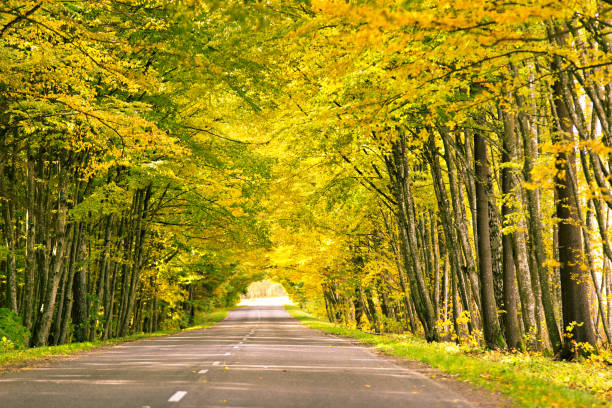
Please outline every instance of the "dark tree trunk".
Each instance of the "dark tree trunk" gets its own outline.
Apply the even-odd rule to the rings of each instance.
[[[87,254],[87,236],[86,227],[82,226],[80,235],[76,265],[76,272],[74,276],[74,281],[73,285],[74,295],[73,320],[75,340],[81,342],[88,340],[88,311],[87,288],[88,261]]]
[[[111,243],[111,232],[113,220],[113,215],[108,215],[106,221],[104,240],[104,247],[99,264],[98,289],[92,307],[92,327],[90,327],[89,340],[94,342],[98,329],[98,318],[99,310],[108,287],[109,278],[109,262]]]
[[[462,279],[461,262],[460,263],[461,254],[458,248],[457,240],[455,240],[456,230],[453,226],[454,222],[447,194],[442,177],[442,172],[438,156],[438,150],[432,135],[428,143],[428,158],[432,173],[432,178],[440,216],[445,238],[447,256],[448,256],[447,262],[449,262],[454,281],[453,281],[460,296],[459,300],[465,310],[469,312],[471,318],[468,324],[468,330],[472,333],[472,321],[477,318],[477,311],[468,297],[464,283]]]
[[[135,230],[135,240],[133,265],[131,269],[131,275],[129,281],[129,288],[125,293],[127,300],[126,308],[121,323],[119,331],[119,336],[123,336],[127,335],[131,316],[133,311],[136,294],[139,284],[140,272],[143,266],[143,256],[144,244],[147,231],[145,218],[148,214],[149,204],[153,187],[150,185],[142,191],[139,205],[136,206],[137,210],[137,222]]]
[[[513,248],[513,233],[507,233],[502,235],[503,260],[502,258],[503,274],[503,284],[504,306],[506,314],[506,323],[505,327],[506,341],[509,348],[514,349],[522,348],[518,317],[517,302],[517,289],[515,281],[516,277]],[[502,215],[504,222],[509,219],[513,211],[509,201],[514,190],[514,185],[513,178],[510,166],[514,158],[512,155],[515,150],[514,120],[509,113],[503,112],[504,122],[504,130],[502,158],[504,165],[501,170],[503,202],[502,203]]]
[[[568,109],[563,100],[563,83],[560,71],[561,64],[557,57],[553,68],[559,73],[553,86],[553,105],[556,115],[556,122],[558,134],[557,139],[562,145],[563,149],[557,153],[555,164],[557,172],[555,178],[556,208],[556,216],[559,220],[557,244],[560,276],[563,325],[567,339],[564,343],[563,351],[561,357],[566,359],[571,358],[580,351],[575,348],[574,342],[585,342],[595,346],[597,339],[590,314],[590,293],[588,272],[583,270],[582,250],[583,250],[578,204],[575,200],[577,187],[575,178],[576,172],[575,163],[576,155],[572,144],[574,136]]]
[[[66,210],[61,203],[58,206],[55,244],[53,250],[54,255],[53,266],[50,276],[47,283],[41,308],[42,311],[36,327],[34,338],[32,343],[36,346],[43,346],[48,344],[49,333],[55,308],[57,292],[62,270],[64,263],[66,228]],[[62,192],[60,191],[59,196],[62,201]]]
[[[36,265],[35,255],[36,219],[34,213],[34,167],[32,162],[28,157],[27,168],[26,212],[26,254],[25,258],[24,307],[22,311],[24,318],[24,324],[27,329],[31,331],[33,322],[35,299],[34,300],[35,272]]]
[[[476,131],[474,137],[474,152],[476,183],[476,205],[478,236],[477,242],[479,258],[478,266],[481,285],[481,295],[483,322],[484,336],[487,347],[494,349],[505,348],[505,343],[500,328],[495,300],[489,228],[489,204],[487,183],[489,178],[489,168],[487,156],[487,148],[485,139]]]
[[[84,228],[78,221],[73,228],[73,237],[66,275],[64,291],[65,291],[60,322],[60,328],[56,343],[59,344],[63,344],[67,341],[69,333],[69,324],[71,321],[72,311],[74,299],[74,292],[73,288],[77,257],[78,250],[82,236],[81,230]]]
[[[401,133],[399,141],[393,144],[392,153],[392,159],[387,159],[387,166],[391,175],[398,206],[397,216],[400,236],[402,244],[401,251],[405,269],[408,273],[411,293],[415,304],[415,309],[424,328],[425,336],[428,341],[439,341],[439,334],[436,325],[436,316],[429,292],[426,286],[422,263],[418,255],[419,251],[417,241],[415,208],[411,190],[410,173],[408,166],[405,136]]]
[[[8,253],[6,257],[6,276],[7,280],[6,287],[6,293],[7,305],[9,309],[18,313],[17,290],[16,255],[15,256],[16,244],[15,222],[14,215],[15,217],[14,176],[14,168],[7,168],[4,164],[0,162],[0,195],[3,199],[1,205],[4,224],[4,235],[6,248]]]

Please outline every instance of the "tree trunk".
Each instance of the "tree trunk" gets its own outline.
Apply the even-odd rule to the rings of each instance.
[[[99,264],[98,289],[94,301],[91,314],[92,316],[92,326],[90,329],[89,340],[94,341],[96,336],[98,325],[98,316],[100,309],[100,305],[103,301],[105,295],[105,291],[108,290],[109,265],[109,261],[111,242],[111,232],[113,220],[113,215],[107,216],[104,239],[104,249]]]
[[[17,284],[15,247],[16,243],[15,224],[14,216],[15,212],[15,206],[13,190],[14,180],[12,173],[15,169],[7,169],[3,163],[0,163],[0,198],[2,198],[2,213],[4,224],[4,230],[5,244],[8,252],[6,258],[6,270],[7,274],[6,295],[8,308],[16,313],[18,312],[17,293]],[[8,180],[9,187],[6,185]]]
[[[67,342],[69,331],[69,325],[71,321],[72,311],[74,299],[74,292],[73,290],[74,278],[76,267],[78,250],[82,236],[81,230],[84,228],[79,221],[73,226],[73,236],[68,266],[66,273],[63,304],[60,322],[61,324],[57,338],[56,344],[63,344]],[[60,318],[59,313],[57,318]]]
[[[441,127],[440,132],[443,136],[445,160],[447,164],[450,193],[453,211],[455,215],[455,225],[457,229],[457,233],[465,262],[465,267],[470,284],[472,293],[479,312],[481,306],[479,283],[476,271],[475,259],[473,251],[469,241],[469,231],[465,209],[464,198],[456,173],[455,159],[452,150],[450,136],[447,131]]]
[[[402,299],[405,307],[409,325],[413,334],[416,332],[416,324],[414,315],[412,314],[410,294],[406,280],[406,274],[403,268],[401,260],[401,252],[398,246],[397,237],[391,228],[390,222],[387,218],[386,214],[382,211],[383,220],[388,234],[391,247],[393,252],[393,256],[398,273],[399,280],[402,291]]]
[[[457,247],[455,238],[456,234],[456,230],[453,226],[455,222],[449,205],[447,194],[442,177],[442,172],[438,156],[438,150],[432,135],[428,143],[428,159],[430,163],[434,187],[434,191],[437,200],[439,213],[445,237],[446,249],[451,270],[451,274],[455,277],[453,283],[458,285],[458,290],[461,295],[461,301],[464,309],[470,313],[471,320],[468,323],[468,330],[472,333],[472,319],[476,318],[478,312],[473,306],[467,295],[466,289],[461,280],[460,261],[461,255]]]
[[[87,229],[83,224],[81,231],[79,242],[75,273],[73,286],[74,294],[73,320],[75,340],[81,342],[88,340],[88,311],[87,288],[88,261],[87,252]]]
[[[560,72],[561,64],[557,56],[553,68],[559,73],[553,85],[553,107],[556,114],[557,140],[561,145],[561,149],[556,155],[555,165],[557,172],[555,176],[556,210],[556,216],[559,220],[557,245],[560,268],[561,296],[564,333],[567,339],[564,343],[563,351],[560,356],[565,359],[573,358],[580,350],[576,349],[574,342],[586,342],[594,346],[596,345],[596,337],[590,313],[590,291],[588,274],[580,268],[583,264],[582,258],[583,250],[578,204],[575,200],[576,192],[575,178],[571,176],[576,174],[575,163],[576,155],[572,144],[573,140],[573,128],[567,107],[563,101],[563,85]]]
[[[489,228],[489,204],[487,183],[489,178],[489,168],[487,156],[487,148],[485,140],[479,133],[474,132],[474,152],[476,183],[476,205],[478,236],[477,240],[479,259],[478,266],[481,285],[481,295],[483,322],[484,336],[487,347],[494,349],[505,348],[505,343],[500,328],[495,300]]]
[[[136,242],[134,246],[134,256],[133,265],[131,269],[131,274],[129,290],[126,292],[127,298],[127,308],[124,314],[118,335],[123,336],[127,335],[129,324],[133,309],[137,290],[139,283],[140,272],[143,265],[143,252],[145,239],[147,230],[145,225],[147,213],[152,191],[152,187],[150,184],[141,194],[141,205],[137,206],[138,216],[135,234]]]
[[[416,235],[416,218],[410,180],[410,176],[406,154],[404,135],[402,134],[399,141],[393,144],[393,164],[389,168],[395,175],[396,196],[399,208],[398,215],[398,221],[402,243],[402,252],[406,270],[411,272],[409,278],[411,285],[411,292],[415,297],[415,308],[424,328],[425,336],[428,341],[436,341],[440,339],[435,322],[435,313],[423,274],[422,263],[418,256],[418,248]]]
[[[33,324],[34,309],[35,301],[34,297],[35,273],[36,264],[35,255],[36,221],[34,210],[34,167],[32,161],[28,159],[27,166],[26,214],[26,246],[25,267],[24,298],[25,298],[23,314],[24,318],[24,325],[30,332]]]
[[[503,258],[502,262],[503,270],[503,287],[504,307],[506,314],[506,323],[505,328],[507,345],[511,349],[521,349],[522,345],[519,326],[516,294],[517,290],[515,280],[516,280],[513,245],[513,237],[514,233],[505,233],[502,237],[502,244]],[[504,133],[502,151],[502,162],[504,165],[501,170],[502,186],[502,215],[504,222],[508,221],[513,213],[513,209],[509,202],[512,198],[514,190],[514,185],[513,178],[510,167],[514,159],[513,154],[515,150],[514,119],[509,113],[503,111]]]
[[[43,302],[41,306],[41,315],[37,325],[33,342],[33,346],[42,346],[47,345],[49,334],[55,307],[57,291],[61,275],[62,268],[64,264],[65,243],[66,235],[66,208],[59,202],[58,209],[56,227],[56,235],[55,244],[53,248],[54,257],[53,266],[46,288]],[[58,200],[62,200],[62,193],[60,190]]]
[[[534,276],[538,280],[532,284],[534,291],[539,287],[541,295],[541,300],[547,328],[548,337],[555,353],[560,351],[562,344],[554,308],[547,267],[544,265],[547,259],[542,230],[539,189],[526,189],[525,195],[529,217],[528,224],[530,244],[535,260]],[[523,176],[526,182],[533,182],[531,173],[538,155],[537,142],[537,137],[531,130],[530,122],[525,112],[518,112],[519,123],[523,140],[524,157]],[[515,95],[519,108],[526,107],[522,96]]]

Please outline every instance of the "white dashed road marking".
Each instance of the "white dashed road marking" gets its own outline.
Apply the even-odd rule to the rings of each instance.
[[[168,400],[168,402],[178,402],[188,393],[185,391],[178,391],[172,395]]]
[[[198,372],[200,374],[206,374],[208,371],[208,369],[203,369]]]

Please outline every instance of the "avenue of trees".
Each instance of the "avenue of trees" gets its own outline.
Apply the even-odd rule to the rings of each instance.
[[[232,305],[253,275],[239,264],[236,258],[266,240],[254,215],[265,179],[265,158],[246,152],[246,146],[217,137],[210,124],[223,119],[223,109],[230,109],[239,98],[231,89],[242,86],[240,66],[249,71],[248,55],[238,57],[231,52],[232,44],[248,34],[238,29],[233,10],[169,2],[117,1],[10,1],[0,4],[0,238],[0,271],[2,294],[0,305],[17,313],[30,333],[29,344],[35,346],[122,336],[134,332],[184,326],[193,318],[193,310]],[[231,36],[222,33],[230,24],[237,26]],[[233,70],[234,76],[219,80]]]
[[[283,198],[291,188],[291,201],[273,208],[278,227],[272,240],[277,244],[271,257],[295,299],[327,315],[330,320],[375,331],[410,331],[431,341],[448,340],[485,345],[490,348],[548,350],[565,359],[609,345],[612,337],[612,252],[610,248],[612,83],[612,4],[606,1],[530,2],[444,1],[430,2],[313,1],[308,21],[293,35],[285,68],[291,81],[283,111],[271,119],[285,161],[273,186]]]
[[[9,0],[0,7],[0,305],[17,313],[31,334],[30,345],[59,344],[188,324],[194,310],[232,304],[251,282],[267,276],[283,284],[294,300],[336,322],[373,331],[410,332],[432,341],[457,341],[496,349],[547,350],[564,359],[609,347],[612,339],[612,249],[610,239],[612,197],[612,5],[608,0],[495,2],[488,0],[385,1],[363,0],[228,1],[106,0],[100,2]]]

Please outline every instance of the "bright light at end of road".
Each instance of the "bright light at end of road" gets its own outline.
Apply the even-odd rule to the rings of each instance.
[[[281,297],[272,297],[249,299],[244,299],[237,305],[242,306],[280,306],[288,304],[290,305],[294,304],[288,296],[283,296]]]

